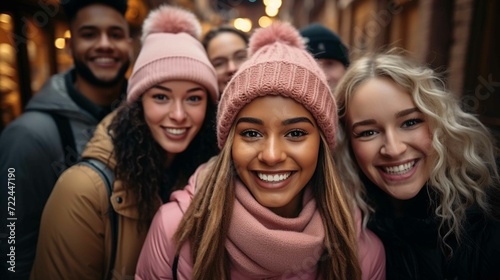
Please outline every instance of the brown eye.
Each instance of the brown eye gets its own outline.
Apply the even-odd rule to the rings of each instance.
[[[252,138],[259,137],[260,135],[257,131],[253,130],[245,130],[240,133],[240,135],[245,137]]]
[[[297,129],[295,130],[293,130],[287,133],[286,135],[291,137],[293,138],[297,138],[302,137],[308,134],[306,131]]]
[[[168,99],[166,95],[162,94],[155,94],[151,97],[156,100],[163,101]]]

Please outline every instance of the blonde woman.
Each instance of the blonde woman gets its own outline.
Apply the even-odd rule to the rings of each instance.
[[[500,224],[495,214],[499,214],[498,203],[493,200],[499,195],[498,170],[495,161],[495,150],[490,133],[476,117],[463,111],[452,94],[444,89],[443,83],[432,70],[416,63],[396,52],[363,57],[352,64],[337,89],[336,98],[340,111],[340,140],[335,153],[344,181],[358,191],[365,190],[367,205],[375,211],[369,217],[367,226],[382,239],[387,252],[387,279],[500,279]]]

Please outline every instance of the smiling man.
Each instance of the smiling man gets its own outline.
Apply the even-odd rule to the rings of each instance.
[[[0,176],[4,184],[1,189],[2,205],[7,206],[7,196],[15,198],[15,207],[11,214],[1,210],[2,221],[6,221],[8,213],[10,218],[15,218],[15,243],[8,243],[6,227],[1,228],[2,258],[13,251],[15,255],[15,268],[2,259],[3,279],[28,279],[35,253],[41,215],[45,204],[59,175],[69,166],[77,162],[84,147],[91,137],[96,126],[119,102],[127,87],[125,74],[129,67],[132,47],[128,24],[124,16],[127,6],[126,0],[89,1],[79,0],[67,0],[61,2],[69,22],[71,37],[66,44],[74,60],[74,67],[64,73],[54,75],[34,97],[26,107],[26,112],[8,126],[0,136],[0,166],[3,171]],[[16,171],[9,173],[15,177],[15,185],[8,186],[7,170]]]

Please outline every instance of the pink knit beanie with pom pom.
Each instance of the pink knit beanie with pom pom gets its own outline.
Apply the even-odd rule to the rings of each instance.
[[[236,116],[243,107],[257,97],[269,95],[279,95],[290,98],[301,104],[312,114],[327,140],[332,151],[335,145],[335,136],[337,128],[337,110],[333,95],[330,90],[323,72],[314,59],[306,50],[298,31],[290,23],[277,22],[266,28],[256,30],[249,40],[249,59],[244,62],[228,84],[223,93],[219,104],[217,116],[217,133],[219,149],[223,147],[227,139],[228,134]]]
[[[195,15],[188,11],[177,7],[162,5],[148,15],[143,24],[142,37],[142,46],[134,66],[128,85],[127,102],[132,103],[139,99],[142,94],[153,86],[169,80],[179,80],[190,81],[200,84],[208,90],[209,96],[216,104],[218,100],[218,89],[216,73],[202,45],[198,39],[201,34],[201,26]]]

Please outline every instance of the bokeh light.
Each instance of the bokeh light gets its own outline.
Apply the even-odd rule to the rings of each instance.
[[[235,28],[245,32],[249,32],[252,28],[252,23],[250,19],[246,18],[236,18],[233,23],[233,24]]]

